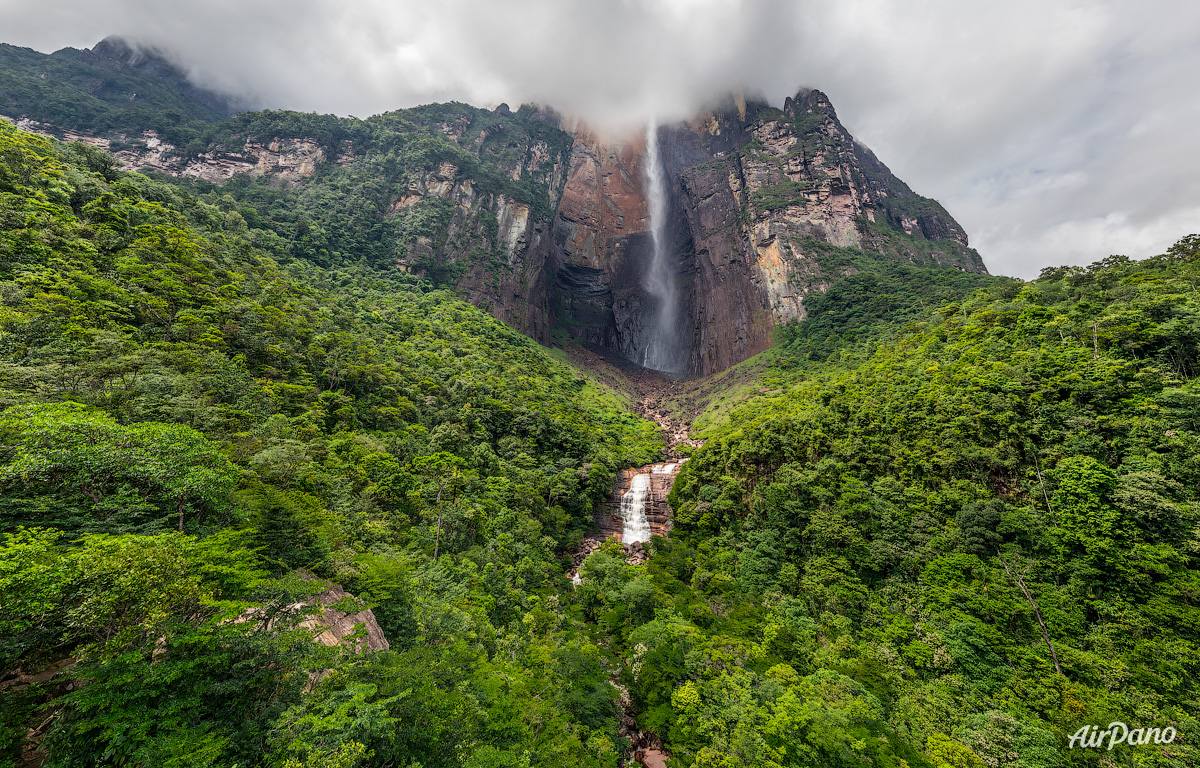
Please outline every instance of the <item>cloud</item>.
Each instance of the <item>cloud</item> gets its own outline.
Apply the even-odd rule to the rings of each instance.
[[[790,60],[803,6],[787,0],[509,0],[500,3],[477,0],[359,0],[352,4],[323,0],[215,0],[202,4],[165,4],[157,0],[54,0],[56,25],[14,0],[0,0],[0,20],[9,40],[48,51],[65,44],[90,45],[105,34],[119,34],[169,52],[207,84],[251,98],[264,105],[364,115],[436,100],[458,99],[480,104],[539,101],[610,127],[644,122],[651,113],[667,119],[685,117],[714,95],[781,80],[780,98],[800,85],[802,72]]]
[[[201,82],[269,106],[361,115],[432,101],[457,100],[478,104],[541,102],[610,129],[635,126],[653,115],[661,120],[681,118],[735,89],[761,93],[777,103],[803,85],[827,91],[847,126],[918,192],[938,198],[962,222],[994,272],[1031,276],[1046,264],[1087,263],[1117,251],[1140,257],[1161,251],[1179,236],[1200,230],[1200,157],[1192,137],[1200,114],[1200,6],[1168,0],[1077,2],[1070,0],[1008,0],[1004,3],[964,3],[960,0],[838,0],[439,0],[357,0],[210,0],[204,3],[163,3],[159,0],[49,0],[32,7],[23,0],[0,0],[0,26],[7,41],[49,51],[64,45],[88,46],[107,34],[120,34],[170,51]]]

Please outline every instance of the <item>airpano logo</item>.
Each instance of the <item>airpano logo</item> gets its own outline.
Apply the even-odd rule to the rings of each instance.
[[[1154,744],[1170,744],[1175,740],[1177,733],[1174,728],[1142,728],[1130,729],[1124,722],[1114,721],[1103,729],[1099,726],[1084,725],[1069,738],[1069,747],[1073,749],[1077,747],[1090,748],[1105,748],[1109,751],[1121,743],[1134,746]]]

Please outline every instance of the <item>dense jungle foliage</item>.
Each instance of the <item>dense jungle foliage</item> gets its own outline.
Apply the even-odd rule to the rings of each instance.
[[[777,347],[784,355],[778,363],[782,368],[795,369],[808,363],[825,361],[841,352],[853,350],[867,342],[890,336],[909,322],[921,319],[934,309],[970,294],[975,289],[1007,282],[1007,278],[895,261],[861,249],[835,246],[812,238],[796,241],[796,247],[814,261],[830,282],[828,289],[805,297],[806,320],[782,326],[777,333]]]
[[[1002,766],[1194,765],[1199,761],[1200,563],[1196,476],[1200,473],[1200,237],[1192,236],[1158,257],[1138,262],[1115,256],[1087,268],[1048,269],[1034,282],[1003,281],[820,364],[805,363],[813,337],[801,328],[785,346],[765,390],[707,433],[708,442],[683,469],[671,494],[677,527],[645,566],[624,567],[610,555],[595,555],[584,568],[586,608],[631,660],[627,679],[643,725],[665,735],[676,766]],[[1068,749],[1068,738],[1084,725],[1114,722],[1177,730],[1174,744]],[[863,319],[831,295],[813,320],[830,336],[863,327]]]
[[[639,725],[664,736],[674,767],[885,766],[972,768],[1198,765],[1200,558],[1196,477],[1200,467],[1200,239],[1188,237],[1158,259],[1049,270],[1030,283],[897,263],[863,251],[799,241],[834,285],[806,302],[809,320],[781,330],[772,367],[751,398],[710,427],[672,492],[677,528],[638,566],[611,544],[585,561],[578,590],[566,582],[567,560],[618,470],[658,458],[662,441],[621,399],[446,291],[460,268],[435,256],[453,251],[498,264],[495,215],[462,221],[454,203],[431,195],[394,216],[395,193],[448,163],[481,194],[521,201],[540,216],[570,139],[528,109],[509,114],[441,104],[361,120],[295,113],[123,115],[112,100],[62,96],[73,70],[43,86],[17,77],[26,102],[59,110],[42,120],[101,133],[156,125],[185,157],[220,156],[277,136],[312,138],[329,158],[301,185],[238,176],[223,185],[124,174],[110,154],[0,128],[0,762],[15,759],[33,728],[52,766],[616,766],[624,750],[614,679],[626,687]],[[392,649],[371,654],[313,644],[311,600],[335,581],[373,609]],[[1179,731],[1174,744],[1069,750],[1072,732],[1113,721]],[[414,277],[389,268],[432,240]]]
[[[612,765],[620,745],[606,656],[591,640],[570,599],[563,559],[590,523],[593,501],[609,492],[615,469],[655,459],[662,447],[655,427],[630,414],[621,401],[477,309],[408,276],[356,267],[330,271],[298,260],[283,267],[254,245],[264,235],[238,215],[136,174],[122,173],[99,151],[76,144],[68,149],[0,124],[0,647],[3,675],[0,744],[5,759],[15,759],[27,730],[54,716],[44,744],[51,765],[420,765],[425,766]],[[312,644],[303,599],[325,588],[305,573],[340,583],[374,609],[392,650],[362,655]],[[29,676],[67,666],[70,684]]]

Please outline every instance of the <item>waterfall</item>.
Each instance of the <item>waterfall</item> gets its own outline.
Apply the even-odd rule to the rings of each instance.
[[[623,523],[622,543],[627,545],[636,542],[648,542],[651,537],[650,524],[647,515],[647,505],[650,498],[651,476],[648,472],[633,477],[628,491],[622,495],[620,502],[620,511]]]
[[[669,258],[670,254],[667,227],[668,203],[665,174],[659,148],[657,123],[653,119],[647,127],[645,172],[653,251],[650,267],[646,274],[643,286],[655,300],[654,314],[649,326],[649,339],[641,355],[641,366],[661,371],[676,372],[681,371],[680,346],[677,330],[678,308],[677,290]]]

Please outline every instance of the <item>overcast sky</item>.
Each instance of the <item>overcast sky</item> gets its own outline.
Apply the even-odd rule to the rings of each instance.
[[[778,104],[801,86],[828,92],[846,127],[919,193],[936,198],[962,223],[993,273],[1032,277],[1045,265],[1086,264],[1115,252],[1140,257],[1161,252],[1182,235],[1200,232],[1200,84],[1200,3],[1172,0],[1070,2],[1066,0],[835,0],[193,0],[187,3],[155,0],[0,0],[0,40],[50,52],[64,46],[89,47],[108,34],[120,34],[170,51],[200,82],[272,106],[361,116],[432,101],[459,100],[483,106],[534,101],[613,127],[683,117],[731,90],[759,91]]]

